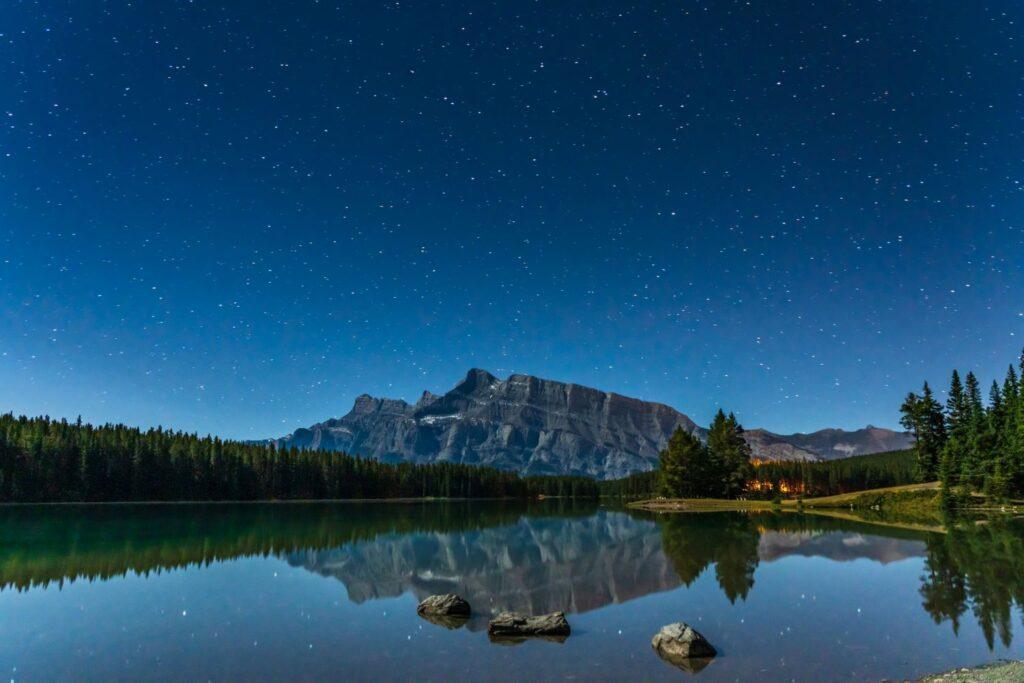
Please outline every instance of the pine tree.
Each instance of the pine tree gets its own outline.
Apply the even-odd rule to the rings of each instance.
[[[964,447],[962,451],[961,474],[961,483],[973,489],[981,489],[990,470],[990,453],[986,438],[986,415],[982,400],[979,382],[973,372],[968,372],[965,379],[965,387],[967,411],[964,429]]]
[[[727,473],[727,494],[731,497],[742,495],[746,490],[748,482],[753,477],[753,466],[751,462],[752,450],[743,435],[744,429],[731,411],[727,419],[731,434],[732,446],[729,452],[730,457],[726,459]]]
[[[1022,388],[1016,401],[1016,407],[1013,418],[1011,435],[1008,439],[1010,468],[1008,475],[1010,479],[1012,492],[1018,495],[1024,495],[1024,388]]]
[[[752,466],[750,462],[751,450],[743,437],[743,429],[732,412],[727,417],[721,409],[717,413],[709,430],[707,447],[709,454],[708,479],[706,485],[707,495],[720,495],[730,499],[742,495],[752,474]]]
[[[969,411],[967,397],[960,379],[958,371],[954,369],[952,373],[950,388],[948,393],[946,411],[947,425],[947,430],[951,435],[957,432],[959,428],[966,424]]]
[[[1012,365],[1009,367],[1004,385],[1005,419],[1003,430],[1005,435],[1003,445],[1007,453],[1006,459],[1011,492],[1017,495],[1024,495],[1024,350],[1021,354],[1021,373],[1019,378]]]
[[[1004,400],[1008,403],[1012,403],[1017,400],[1019,393],[1019,385],[1018,378],[1013,365],[1011,364],[1008,369],[1003,386],[1003,392]]]
[[[703,486],[707,476],[707,451],[703,444],[694,436],[678,427],[669,439],[668,447],[659,454],[658,480],[660,494],[667,497],[693,497],[707,495],[703,491]]]
[[[705,479],[702,483],[702,487],[708,496],[725,497],[727,489],[727,467],[726,462],[730,445],[730,437],[727,418],[723,410],[719,409],[716,414],[708,430],[707,441],[708,462],[705,468]]]
[[[920,396],[913,393],[908,394],[901,409],[901,424],[915,437],[915,450],[918,476],[920,481],[932,481],[938,476],[940,454],[946,439],[944,419],[941,407],[934,397],[929,385],[925,382]]]
[[[967,429],[969,411],[967,398],[957,370],[953,370],[946,408],[946,429],[947,439],[941,455],[939,473],[943,488],[950,490],[960,485],[966,449],[968,448]]]
[[[976,441],[976,449],[979,455],[984,475],[983,489],[987,496],[999,500],[1006,498],[1011,490],[1012,455],[1009,449],[1004,429],[1006,425],[1006,404],[998,383],[993,380],[989,396],[989,407],[985,414],[984,426]]]

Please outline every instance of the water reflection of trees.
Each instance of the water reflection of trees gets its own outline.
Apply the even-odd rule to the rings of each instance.
[[[689,585],[713,565],[717,582],[730,601],[745,599],[754,586],[754,574],[759,562],[759,543],[762,533],[769,531],[801,534],[856,533],[923,542],[925,547],[925,572],[920,590],[924,608],[938,624],[948,620],[957,633],[968,610],[980,627],[991,649],[997,637],[1006,647],[1011,644],[1014,608],[1024,609],[1024,520],[1006,518],[950,523],[947,533],[928,532],[811,515],[779,514],[676,514],[661,516],[660,521],[664,551],[684,584]]]
[[[754,583],[754,572],[758,565],[758,545],[760,533],[752,518],[746,515],[702,515],[678,514],[666,516],[661,525],[663,549],[683,583],[688,586],[700,576],[709,565],[714,564],[716,580],[731,603],[738,598],[745,600]]]
[[[894,540],[920,542],[923,536],[922,532],[891,527],[882,527],[859,521],[819,516],[767,512],[747,513],[726,512],[698,514],[667,514],[659,517],[664,551],[684,584],[689,585],[709,567],[714,564],[715,579],[730,602],[746,598],[753,587],[755,570],[762,559],[771,560],[786,554],[807,554],[841,561],[856,556],[877,559],[873,553],[877,546]],[[793,542],[767,549],[761,546],[762,536],[775,533],[791,538]],[[853,546],[847,545],[842,541],[851,534],[862,534],[878,543]],[[764,551],[770,552],[765,559],[759,555]],[[832,543],[814,542],[832,538]]]
[[[0,507],[0,590],[11,588],[20,590],[81,579],[106,579],[131,573],[143,575],[248,556],[280,555],[311,549],[331,548],[370,540],[382,535],[421,532],[461,532],[516,523],[523,515],[550,515],[562,517],[588,517],[597,507],[592,503],[581,504],[566,500],[540,504],[526,504],[514,501],[488,503],[470,502],[335,504],[331,503],[59,506]]]
[[[921,593],[924,607],[937,623],[950,622],[954,631],[958,633],[963,615],[970,609],[981,628],[991,649],[994,645],[996,634],[1004,645],[1009,646],[1012,640],[1012,614],[1014,606],[1024,609],[1024,521],[1017,519],[996,518],[977,523],[967,522],[951,524],[946,534],[930,534],[927,540],[928,554],[925,565],[926,573],[922,578]]]

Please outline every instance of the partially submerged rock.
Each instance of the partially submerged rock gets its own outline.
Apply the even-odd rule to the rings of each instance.
[[[661,658],[671,664],[692,673],[699,671],[708,665],[717,652],[704,636],[685,623],[677,622],[663,627],[652,639],[652,647]]]
[[[544,641],[559,644],[563,644],[569,637],[565,635],[543,636],[524,636],[494,635],[492,634],[488,636],[492,644],[508,647],[514,647],[529,641]]]
[[[545,615],[529,616],[513,612],[502,612],[489,622],[488,633],[494,637],[553,636],[570,636],[571,630],[563,612],[556,612]]]
[[[426,613],[419,613],[419,617],[433,624],[450,630],[454,630],[462,627],[468,623],[470,619],[467,615],[441,615]]]
[[[455,594],[431,595],[420,603],[417,610],[420,615],[438,617],[457,617],[468,618],[471,613],[470,604],[460,596]]]

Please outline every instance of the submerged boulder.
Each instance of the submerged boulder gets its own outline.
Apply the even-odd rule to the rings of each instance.
[[[502,612],[489,622],[488,631],[489,635],[499,637],[536,636],[568,636],[571,630],[563,612],[555,612],[545,615],[529,616],[513,612]]]
[[[678,667],[691,672],[695,672],[704,668],[717,653],[716,649],[710,644],[704,636],[685,623],[677,622],[663,627],[652,639],[652,647],[662,659]]]
[[[455,630],[464,626],[470,621],[470,617],[465,615],[442,615],[427,613],[419,613],[419,617],[435,625],[451,630]]]
[[[460,596],[455,594],[430,595],[419,604],[417,611],[420,615],[439,617],[469,617],[471,613],[470,604]]]

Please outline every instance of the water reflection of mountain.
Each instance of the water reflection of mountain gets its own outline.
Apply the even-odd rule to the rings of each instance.
[[[493,612],[508,609],[537,613],[558,610],[580,612],[679,586],[680,580],[663,554],[661,539],[657,524],[619,512],[600,511],[587,518],[522,517],[512,524],[467,532],[442,532],[387,536],[339,548],[290,554],[289,563],[343,581],[353,602],[395,596],[411,591],[419,598],[438,592],[456,592],[467,598],[475,609]]]
[[[847,561],[861,559],[868,559],[885,564],[925,555],[925,547],[924,542],[898,539],[883,539],[858,533],[839,534],[835,533],[805,532],[787,532],[765,531],[761,536],[758,547],[758,554],[762,561],[771,561],[790,555],[796,555],[808,557],[826,557],[835,561]]]

